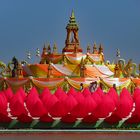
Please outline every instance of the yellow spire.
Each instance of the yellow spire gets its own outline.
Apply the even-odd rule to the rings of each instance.
[[[87,53],[90,53],[90,45],[88,43],[87,49]]]
[[[75,18],[74,10],[72,8],[71,18]]]
[[[96,42],[94,42],[93,49],[93,54],[97,54],[97,49]]]
[[[69,22],[66,28],[67,28],[74,29],[72,28],[78,29],[78,25],[77,25],[75,17],[74,11],[73,9],[70,17]]]

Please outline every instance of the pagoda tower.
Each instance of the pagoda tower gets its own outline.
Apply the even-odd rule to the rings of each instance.
[[[71,14],[69,22],[66,27],[67,33],[66,39],[65,42],[65,47],[64,47],[62,52],[65,53],[71,53],[75,52],[75,47],[77,51],[78,54],[78,52],[82,52],[82,47],[81,49],[79,41],[78,32],[79,28],[77,22],[76,24],[75,14],[74,16],[74,11],[72,11],[72,14]]]

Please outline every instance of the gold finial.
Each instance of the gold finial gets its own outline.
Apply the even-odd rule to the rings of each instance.
[[[48,54],[51,54],[51,49],[50,44],[48,44],[47,49]]]
[[[72,8],[71,18],[75,18],[74,10]]]
[[[93,54],[97,54],[97,49],[96,42],[94,42],[93,49]]]
[[[57,54],[55,53],[57,53],[57,46],[55,42],[53,48],[53,53]]]
[[[82,57],[80,64],[80,75],[81,77],[85,77],[85,73],[86,67],[85,66],[84,59]]]
[[[90,45],[88,45],[87,48],[87,53],[90,53]]]
[[[99,54],[103,53],[103,49],[102,44],[100,44],[99,49]]]

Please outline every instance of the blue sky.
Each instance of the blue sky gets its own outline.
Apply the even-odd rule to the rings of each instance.
[[[121,57],[127,59],[132,58],[135,63],[140,63],[140,4],[140,0],[0,0],[0,60],[6,62],[10,61],[13,56],[15,56],[20,60],[26,59],[26,55],[29,50],[32,54],[32,61],[36,61],[35,54],[36,49],[38,48],[42,49],[44,43],[50,43],[51,47],[55,42],[58,47],[60,53],[64,45],[66,34],[65,28],[68,22],[72,9],[74,9],[75,15],[80,28],[79,33],[80,43],[82,48],[86,51],[86,47],[89,43],[92,47],[94,42],[98,44],[102,43],[104,47],[105,59],[113,60],[115,56],[116,49],[119,48],[121,52]]]

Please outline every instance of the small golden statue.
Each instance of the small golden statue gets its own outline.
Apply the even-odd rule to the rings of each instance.
[[[120,71],[119,66],[120,65],[116,64],[114,70],[114,76],[115,78],[119,78],[120,76]]]

